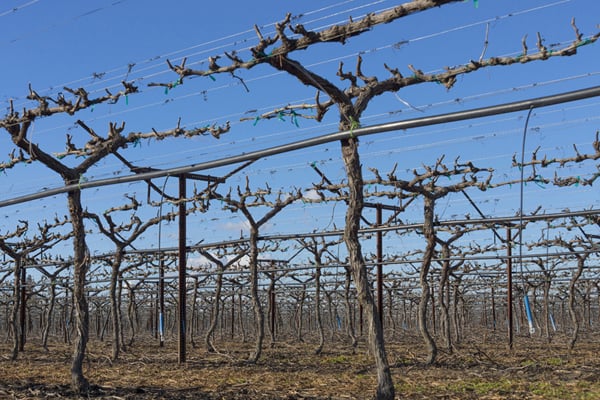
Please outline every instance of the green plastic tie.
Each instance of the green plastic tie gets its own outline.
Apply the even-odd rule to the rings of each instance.
[[[541,175],[537,175],[534,181],[540,188],[545,189],[545,186],[543,184],[543,177]]]
[[[259,120],[260,120],[260,116],[256,116],[255,120],[254,121],[253,126],[256,126]]]
[[[82,174],[80,174],[80,177],[78,182],[78,186],[81,191],[81,184],[87,182],[87,178]]]
[[[354,129],[356,129],[360,127],[360,125],[351,115],[350,119],[351,123],[350,132],[350,137],[354,138]]]
[[[128,95],[125,95],[125,102],[127,106],[129,103]]]
[[[589,39],[586,39],[580,42],[575,46],[578,47],[579,47],[587,45],[593,42],[592,41],[592,40],[588,38]]]
[[[285,121],[285,119],[284,119],[282,111],[279,111],[278,114],[278,119],[282,121]]]

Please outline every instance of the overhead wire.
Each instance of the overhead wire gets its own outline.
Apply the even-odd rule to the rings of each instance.
[[[137,74],[139,72],[149,71],[154,68],[159,67],[164,70],[159,73],[155,73],[147,75],[137,76],[133,81],[143,80],[170,72],[165,66],[164,60],[175,55],[237,37],[246,34],[254,33],[254,29],[247,29],[239,32],[226,35],[190,46],[180,49],[171,51],[133,62],[130,62],[126,65],[113,68],[101,73],[102,77],[94,80],[95,82],[87,86],[89,88],[107,81],[114,80],[120,81],[131,73]],[[38,88],[38,93],[43,94],[50,92],[56,88],[60,88],[87,81],[95,75],[91,73],[83,77],[51,86],[45,89]],[[345,4],[355,1],[356,0],[345,0],[328,6],[322,7],[302,13],[303,16],[308,16]],[[255,36],[227,43],[226,44],[204,50],[199,53],[186,54],[186,57],[214,51],[234,45],[240,42],[244,42],[253,38]],[[105,89],[114,89],[121,86],[118,82],[111,86],[105,87],[90,91],[90,93],[96,93]],[[260,26],[262,27],[273,27],[278,22],[274,21]],[[141,69],[137,68],[133,69],[136,65],[154,64]],[[115,78],[104,78],[110,74],[120,72]],[[362,6],[364,7],[382,2],[382,0],[378,0]],[[174,58],[174,61],[181,61],[184,57]],[[323,19],[330,18],[330,16],[325,16],[318,19]],[[115,5],[125,0],[112,3]],[[87,12],[81,15],[87,15],[91,12]],[[18,104],[19,108],[23,104]],[[333,16],[340,14],[334,13]],[[275,32],[269,32],[270,35]]]
[[[515,87],[511,86],[493,91],[480,93],[444,101],[433,103],[416,105],[416,107],[422,110],[427,109],[432,109],[457,103],[464,103],[485,98],[491,98],[495,96],[530,89],[537,88],[600,75],[600,71],[594,71],[589,73],[573,75],[545,81],[537,81],[527,84]],[[220,120],[221,121],[229,120],[235,117],[241,118],[247,112],[237,112],[215,117],[212,116],[208,119],[199,120],[186,123],[182,127],[190,127],[216,123]],[[111,118],[165,103],[162,101],[146,105],[131,107],[109,114],[100,115],[90,119],[90,123],[105,118]],[[380,121],[400,112],[404,114],[414,111],[408,107],[405,109],[395,109],[378,113],[365,115],[360,119],[363,121]],[[268,141],[272,140],[276,136],[282,136],[292,132],[296,135],[306,128],[297,128],[267,135],[263,138]],[[67,129],[73,126],[72,124],[63,124],[51,128],[39,129],[37,133],[47,133],[56,130],[62,130]],[[275,104],[258,109],[257,112],[261,110],[266,111],[278,108],[284,106],[284,104]],[[294,100],[287,104],[301,104],[313,98],[302,98],[302,99]],[[316,129],[322,129],[335,125],[322,123]],[[192,97],[198,94],[187,94],[176,99]],[[234,126],[241,123],[237,120],[230,123]],[[245,139],[248,140],[256,141],[254,139]],[[205,144],[201,147],[205,148]]]
[[[8,10],[1,12],[0,13],[0,17],[3,17],[8,15],[13,14],[18,11],[35,4],[39,2],[41,0],[30,0],[30,1],[14,7]]]
[[[259,169],[255,171],[247,171],[247,176],[260,176],[260,174],[266,175],[274,173],[279,174],[282,172],[289,173],[289,170],[296,170],[299,168],[306,168],[306,165],[299,164],[295,165],[282,164],[284,165],[277,167],[270,166],[265,169],[269,171]],[[587,121],[589,118],[581,119],[565,119],[551,125],[552,127],[564,126],[567,124],[575,124]],[[397,154],[406,150],[406,146],[402,145],[402,146],[394,148],[387,146],[387,151],[388,155]],[[380,157],[381,153],[364,152],[362,158],[366,162],[371,159]],[[513,128],[512,130],[496,131],[495,135],[500,136],[503,134],[515,133]],[[498,158],[501,156],[495,155],[485,157],[481,157],[476,161],[487,160],[494,158]],[[552,111],[564,113],[570,108],[576,108],[580,106],[574,106]],[[156,158],[148,158],[150,164],[157,165]],[[436,142],[438,146],[443,145],[448,141],[442,140]],[[462,126],[455,129],[463,130],[462,129],[466,130],[470,127]],[[540,125],[540,128],[545,129],[550,125],[545,125]],[[101,174],[95,173],[93,177],[89,177],[94,178],[101,176]],[[490,121],[491,124],[497,123],[497,121]],[[507,153],[506,158],[511,157]],[[539,117],[543,116],[542,112]],[[329,163],[326,159],[324,162]]]
[[[209,164],[203,163],[199,163],[201,164],[195,164],[191,167],[195,170],[199,169],[200,168],[205,168]],[[591,93],[589,94],[596,92],[593,90],[589,89],[585,91],[582,91],[570,92],[576,94]],[[119,181],[124,182],[131,181],[132,176],[127,178],[129,179],[125,180],[124,180],[120,178],[115,179],[111,179],[111,181],[115,180],[115,182]],[[267,152],[271,154],[275,154],[274,150],[280,148],[279,146]],[[47,196],[54,192],[55,191],[50,191],[49,193],[48,191],[46,192],[41,195],[46,196]],[[461,113],[456,114],[459,115],[464,119],[467,115],[468,114]],[[392,125],[385,125],[388,127],[388,131],[392,126],[397,127],[398,125],[399,124],[394,124]],[[256,152],[251,152],[247,154],[244,156],[246,157],[254,154]],[[550,99],[559,99],[555,96],[551,96],[547,98]],[[264,154],[266,157],[267,153],[266,151],[264,151],[259,152],[263,154]],[[28,196],[32,199],[37,197],[37,195]],[[365,132],[369,132],[372,130],[370,129],[366,129]],[[141,179],[137,177],[133,178],[136,180],[140,180]],[[523,104],[523,102],[519,102],[515,104]],[[182,170],[181,168],[175,170],[178,170],[176,171]],[[437,119],[432,120],[429,118],[427,119],[433,121]],[[153,173],[153,177],[154,175],[159,176],[155,174],[157,173]],[[170,173],[170,169],[166,171]],[[507,106],[508,105],[503,106],[506,108]],[[447,119],[449,117],[443,117]],[[148,173],[144,174],[148,176]],[[286,146],[286,148],[288,148],[289,149],[290,148]],[[328,138],[332,135],[329,135]],[[489,107],[485,109],[489,109]],[[496,108],[492,108],[490,109],[494,109]],[[411,121],[406,121],[409,122]],[[404,123],[399,123],[402,124]],[[67,187],[63,188],[64,189]]]
[[[563,2],[557,2],[560,3],[565,3]],[[38,133],[40,132],[39,130]]]
[[[472,134],[467,134],[461,137],[453,139],[427,140],[427,143],[418,146],[406,147],[405,139],[416,135],[421,137],[443,133],[447,133],[452,130],[467,132],[475,128],[481,129],[486,126],[494,126],[501,122],[513,121],[517,117],[503,117],[481,122],[475,122],[465,125],[445,126],[442,130],[433,127],[425,131],[411,134],[403,134],[401,138],[397,136],[379,139],[377,143],[402,140],[402,145],[395,147],[386,144],[386,151],[365,151],[361,157],[366,161],[370,159],[379,157],[383,154],[390,155],[399,154],[408,150],[416,150],[426,148],[432,148],[446,145],[450,143],[458,143],[473,140]],[[159,155],[137,158],[137,162],[157,167],[173,165],[170,159],[173,154],[164,153]],[[202,150],[214,156],[218,154],[226,154],[231,151],[229,142],[219,141],[212,145],[201,145]],[[594,116],[577,119],[565,118],[555,123],[539,125],[539,128],[544,129],[550,127],[556,127],[593,121],[599,118]],[[584,107],[593,107],[598,103],[575,104],[557,109],[537,110],[540,117],[559,112],[563,113]],[[109,163],[103,167],[96,168],[93,173],[94,178],[113,175],[119,171],[114,169],[115,165],[123,172],[127,171],[119,164]],[[177,152],[178,161],[193,159],[198,159],[197,147],[191,147],[185,150]],[[298,130],[279,131],[272,137],[268,137],[270,142],[277,135],[285,137],[292,133],[298,138]],[[41,176],[38,181],[29,181],[30,187],[38,188],[49,183]],[[515,132],[515,129],[503,130],[494,129],[493,136],[498,137]],[[240,146],[255,141],[254,137],[237,141]],[[478,161],[486,161],[499,155],[478,158]],[[267,167],[269,171],[281,172],[281,168]],[[226,152],[218,151],[219,148],[228,148]],[[286,164],[283,168],[288,169],[293,167]],[[482,140],[490,136],[483,135]],[[318,128],[325,129],[321,124]],[[368,148],[363,142],[363,148]],[[316,161],[314,156],[311,160]],[[103,169],[108,172],[102,173]],[[161,157],[165,161],[160,161]]]
[[[406,43],[414,42],[440,36],[449,33],[489,23],[491,21],[497,21],[515,16],[521,15],[562,4],[573,0],[561,0],[543,6],[535,7],[502,15],[494,18],[485,19],[474,23],[466,24],[446,30],[441,31],[404,41]],[[163,70],[156,73],[135,77],[133,81],[141,81],[171,72],[164,64],[163,60],[169,55],[173,55],[185,51],[185,49],[174,51],[150,58],[145,61],[139,61],[135,63],[130,63],[129,65],[136,65],[145,62],[151,62],[160,59]],[[210,44],[251,31],[250,29],[239,33],[226,36],[189,47],[195,48]],[[54,86],[51,88],[60,88],[91,79],[89,75],[82,78]],[[94,93],[108,89],[116,89],[122,86],[116,83],[116,84],[90,91],[90,93]],[[380,50],[393,48],[398,43],[394,43],[374,49],[369,49],[369,53],[375,52]],[[114,72],[126,69],[128,74],[132,68],[122,67],[118,67],[109,71]],[[353,52],[343,58],[354,57],[361,52]],[[339,56],[338,58],[322,61],[320,64],[340,60]],[[96,82],[99,85],[108,81],[105,79],[97,79]],[[124,74],[122,74],[112,80],[122,80]],[[326,25],[324,28],[330,27],[341,21]],[[382,2],[376,1],[368,4],[368,6]],[[272,22],[264,26],[272,26],[276,22]],[[242,51],[251,48],[247,47],[237,51]],[[232,85],[222,85],[221,88],[225,87],[229,87]],[[278,73],[266,75],[269,76],[278,75]],[[331,18],[329,15],[322,18]],[[202,62],[208,61],[205,58]],[[19,108],[23,105],[19,103]],[[306,16],[311,13],[305,13]],[[338,14],[332,14],[333,17]],[[230,43],[224,46],[232,45]],[[262,79],[259,77],[253,79]],[[41,94],[45,91],[39,91]],[[93,88],[93,85],[88,86]],[[346,10],[343,12],[350,12]]]
[[[78,14],[74,16],[65,18],[61,21],[63,24],[68,22],[77,20],[100,11],[104,10],[122,3],[128,0],[118,0],[110,2],[111,4],[103,6],[96,7],[92,9]],[[14,38],[14,37],[7,42],[11,44],[40,33],[56,27],[62,25],[56,21],[51,24],[43,27],[39,29],[35,30],[30,29],[27,31],[28,35]],[[23,8],[38,2],[40,0],[33,0],[26,4],[25,4]],[[6,15],[6,13],[12,13],[14,9],[4,13],[4,15],[0,14],[0,17]]]
[[[454,143],[468,142],[473,140],[473,134],[471,133],[452,139],[443,138],[438,140],[428,140],[424,144],[407,147],[405,141],[409,136],[422,137],[436,135],[454,130],[467,132],[475,128],[482,128],[486,126],[496,126],[500,122],[517,121],[519,117],[502,117],[480,122],[429,129],[425,131],[411,134],[403,134],[401,138],[396,135],[388,138],[379,139],[377,143],[403,140],[399,147],[386,146],[386,149],[378,152],[363,152],[361,158],[365,160],[378,157],[384,154],[398,154],[402,152],[418,150],[443,146]],[[543,124],[538,127],[542,129],[556,127],[593,121],[600,119],[597,115],[583,118],[570,119],[566,118],[554,123]],[[232,151],[229,143],[220,142],[213,144],[205,144],[201,145],[202,150],[213,155],[226,153],[219,152],[218,148],[227,148],[228,153]],[[556,110],[538,110],[540,117],[557,112],[566,112],[583,107],[589,108],[597,106],[597,101],[584,105],[567,106]],[[272,143],[276,136],[287,137],[292,133],[296,138],[302,137],[297,130],[292,129],[261,136],[265,143]],[[199,149],[193,146],[185,150],[176,152],[178,160],[197,159]],[[167,159],[173,155],[163,154],[162,155],[139,159],[143,162],[150,163],[154,165],[168,165],[169,161],[159,162],[160,158]],[[252,143],[259,146],[261,142],[252,137],[245,139],[237,140],[236,145],[241,146]],[[494,129],[493,135],[498,137],[516,132],[515,128],[507,130],[503,129]],[[315,154],[314,148],[309,151],[305,150],[298,153],[299,158],[304,154]],[[269,171],[273,170],[277,171],[277,168],[268,167]],[[490,158],[480,158],[482,162]],[[483,140],[490,137],[484,134]],[[285,164],[283,168],[288,169],[289,165]],[[323,130],[327,127],[319,126]]]
[[[488,97],[493,97],[497,95],[541,87],[593,76],[599,75],[600,71],[596,71],[585,74],[574,75],[546,81],[538,81],[528,84],[515,87],[509,87],[489,92],[485,92],[441,102],[429,104],[419,104],[417,107],[421,109],[430,108],[434,108],[453,104],[459,102],[464,103]],[[278,130],[277,132],[265,135],[261,135],[261,141],[270,142],[277,137],[285,137],[292,133],[296,137],[303,131],[309,132],[315,130],[321,130],[336,125],[332,124],[321,123],[317,127],[303,128],[293,128],[286,130]],[[387,111],[382,113],[370,114],[363,116],[362,121],[369,121],[387,119],[398,111]],[[38,133],[50,132],[56,129],[68,129],[74,125],[66,124],[54,128],[38,129]],[[215,121],[213,119],[196,121],[185,124],[191,126],[209,124]],[[207,146],[213,150],[215,148],[229,146],[229,143],[221,142]],[[246,142],[256,142],[256,137],[236,140],[238,144]],[[122,110],[105,116],[112,117],[128,112],[128,110]],[[239,113],[231,113],[225,116],[226,119],[243,115]],[[187,153],[194,153],[198,150],[194,147],[188,147]],[[159,156],[165,158],[172,157],[172,154],[167,153],[163,153]],[[271,105],[264,109],[272,109],[281,105]],[[401,111],[404,113],[409,113],[413,110],[407,108]],[[298,102],[306,102],[308,98],[298,100]],[[206,150],[207,147],[203,142],[202,149]],[[181,152],[177,151],[177,157],[181,157]],[[97,120],[104,117],[100,116],[92,120]],[[240,122],[232,122],[233,125]],[[157,161],[154,157],[152,161]]]

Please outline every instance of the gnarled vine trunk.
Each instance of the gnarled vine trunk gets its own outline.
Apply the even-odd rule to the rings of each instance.
[[[351,341],[352,351],[355,352],[358,342],[355,331],[354,320],[352,314],[351,304],[350,297],[351,275],[352,271],[347,267],[345,276],[344,299],[346,322],[346,332]]]
[[[435,200],[428,196],[424,196],[424,222],[423,233],[427,243],[420,272],[420,277],[421,295],[418,310],[418,320],[419,330],[425,343],[428,353],[427,364],[433,364],[437,356],[437,346],[427,327],[427,308],[430,297],[430,288],[428,278],[432,258],[434,253],[435,245],[435,235],[433,226],[434,214],[434,204]]]
[[[394,400],[395,391],[385,349],[383,328],[370,286],[358,236],[363,205],[363,191],[364,187],[358,149],[358,142],[356,138],[349,138],[342,141],[342,156],[345,166],[348,179],[349,198],[345,221],[344,238],[347,250],[359,301],[363,308],[368,328],[368,341],[371,353],[375,359],[378,383],[376,393],[376,399]]]
[[[10,321],[13,332],[13,345],[11,357],[13,361],[17,359],[20,347],[21,327],[18,320],[20,307],[21,307],[21,288],[24,283],[21,279],[22,260],[20,256],[15,258],[14,281],[14,293],[13,308]]]
[[[78,190],[74,190],[68,193],[68,198],[69,212],[73,229],[73,244],[74,258],[73,283],[74,322],[77,335],[74,343],[72,364],[71,367],[71,385],[73,390],[78,393],[84,393],[88,391],[89,384],[83,373],[83,365],[89,334],[89,309],[85,291],[85,285],[86,277],[89,266],[89,253],[85,239],[85,231],[83,213],[81,202],[81,192]]]
[[[324,329],[322,320],[321,305],[321,265],[320,260],[317,260],[315,276],[315,315],[318,333],[319,335],[319,344],[315,350],[315,354],[319,355],[322,351],[324,346],[325,337],[324,333]]]
[[[113,332],[112,333],[113,337],[112,346],[112,354],[111,356],[113,361],[117,360],[119,357],[121,346],[121,322],[120,303],[117,299],[117,284],[122,257],[122,251],[117,250],[115,253],[112,265],[109,289],[109,298],[111,311]]]
[[[255,226],[251,224],[250,233],[250,258],[249,262],[250,266],[250,288],[251,296],[255,318],[255,335],[256,333],[255,347],[254,351],[250,354],[248,361],[253,363],[257,362],[261,355],[264,338],[264,313],[258,292],[258,249],[257,245],[258,239],[258,230]]]
[[[441,321],[442,335],[444,339],[444,347],[448,352],[452,352],[451,326],[450,321],[450,315],[448,307],[449,289],[448,279],[449,275],[449,258],[450,254],[448,245],[442,245],[442,258],[444,259],[440,273],[440,284],[438,290],[438,301],[440,305],[441,313]]]
[[[578,257],[577,269],[575,271],[569,283],[568,306],[569,315],[571,319],[573,325],[573,329],[568,343],[568,347],[571,351],[574,348],[575,344],[578,339],[580,328],[580,324],[576,308],[576,284],[583,272],[584,267],[585,263],[585,259],[581,257]]]
[[[52,324],[53,313],[55,304],[56,296],[56,282],[54,278],[52,278],[49,288],[50,293],[49,294],[48,306],[44,313],[44,324],[42,334],[42,347],[47,351],[49,351],[47,345],[50,331]]]

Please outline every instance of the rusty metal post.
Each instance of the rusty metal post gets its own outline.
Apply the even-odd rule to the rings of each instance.
[[[233,339],[235,330],[234,331],[235,323],[235,292],[232,292],[231,301],[231,339]]]
[[[158,323],[159,345],[160,347],[164,347],[165,325],[165,303],[164,292],[165,288],[164,281],[164,264],[163,255],[161,252],[159,255],[159,268],[158,299]]]
[[[496,331],[496,315],[495,296],[495,290],[493,285],[492,283],[491,290],[491,298],[492,316],[493,330]]]
[[[178,268],[178,287],[179,311],[178,354],[178,359],[180,365],[186,362],[186,205],[185,201],[186,193],[186,179],[185,175],[179,175],[179,182],[179,240],[178,259],[179,263]]]
[[[434,334],[434,336],[437,330],[436,310],[435,289],[435,285],[434,281],[433,276],[431,276],[430,289],[431,306],[432,322],[432,329]]]
[[[364,335],[363,334],[363,308],[362,304],[359,303],[359,328],[360,336]]]
[[[276,331],[275,333],[276,324],[276,298],[275,289],[274,286],[270,294],[271,307],[270,324],[270,329],[273,340],[274,342],[275,340]]]
[[[21,265],[20,282],[20,329],[19,336],[20,334],[18,350],[23,353],[26,340],[26,312],[27,294],[26,269]],[[21,257],[18,258],[21,260]]]
[[[380,323],[381,323],[383,327],[383,281],[382,262],[383,258],[382,251],[382,234],[381,230],[378,230],[376,235],[377,239],[377,270],[376,274],[377,286],[377,308],[378,310]],[[382,208],[381,204],[377,204],[376,211],[376,226],[381,228],[382,222]]]
[[[154,297],[152,297],[151,301],[153,302],[152,311],[153,315],[152,316],[152,332],[155,339],[158,339],[158,323],[159,309],[158,296]],[[159,283],[157,281],[157,288],[159,287]]]
[[[509,226],[507,229],[507,292],[507,302],[508,336],[508,345],[509,349],[513,349],[513,307],[512,284],[512,244],[511,229]]]

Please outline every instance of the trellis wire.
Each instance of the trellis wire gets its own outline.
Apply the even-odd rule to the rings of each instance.
[[[547,96],[474,109],[405,120],[336,132],[260,150],[244,153],[238,155],[190,165],[186,166],[125,176],[96,180],[90,180],[76,184],[50,189],[37,193],[0,201],[0,208],[64,193],[75,190],[82,190],[91,188],[146,180],[173,175],[177,175],[230,165],[305,148],[355,137],[364,136],[380,133],[460,121],[525,110],[533,107],[537,108],[600,96],[600,86],[593,87]]]

